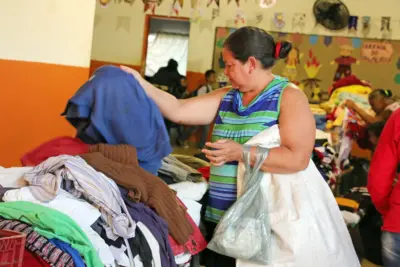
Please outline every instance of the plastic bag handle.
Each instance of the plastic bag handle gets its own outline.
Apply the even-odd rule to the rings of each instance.
[[[262,165],[267,157],[269,153],[269,149],[264,147],[257,146],[256,149],[256,158],[255,163],[253,167],[251,167],[251,146],[249,145],[243,145],[243,150],[245,169],[246,175],[244,176],[248,178],[245,184],[245,188],[249,188],[253,183],[254,177],[256,177],[259,172]]]

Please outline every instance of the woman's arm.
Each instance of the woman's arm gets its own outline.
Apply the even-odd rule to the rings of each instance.
[[[380,114],[376,116],[374,116],[370,114],[364,109],[359,106],[354,102],[350,100],[348,100],[345,102],[345,106],[355,111],[361,118],[364,121],[368,124],[371,124],[382,121],[386,121],[390,116],[391,115],[391,111],[390,110],[386,110],[384,111]]]
[[[130,68],[121,65],[121,69],[133,75],[144,89],[147,95],[156,103],[164,117],[176,123],[190,125],[206,125],[212,123],[216,115],[218,108],[223,97],[231,88],[223,88],[204,95],[192,98],[179,100],[174,96],[168,93],[158,89],[148,82],[136,71]]]
[[[279,118],[279,125],[281,141],[281,146],[270,150],[267,158],[261,168],[264,172],[288,174],[298,172],[304,170],[309,164],[315,142],[316,126],[314,118],[308,104],[308,100],[302,91],[295,87],[290,86],[285,89],[282,96],[280,117]],[[254,147],[251,154],[252,162],[254,165],[255,157],[255,152],[256,148]]]

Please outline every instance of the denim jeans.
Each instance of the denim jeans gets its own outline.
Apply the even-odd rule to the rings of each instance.
[[[382,251],[383,257],[384,267],[399,267],[400,265],[400,233],[399,233],[382,232]]]

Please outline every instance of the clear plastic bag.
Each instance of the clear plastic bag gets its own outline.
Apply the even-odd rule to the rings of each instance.
[[[246,170],[244,181],[244,193],[232,206],[225,214],[217,226],[215,230],[213,238],[208,245],[208,248],[220,254],[238,259],[251,261],[256,263],[265,264],[270,264],[271,229],[268,214],[268,205],[266,196],[260,185],[262,174],[260,171],[261,166],[268,155],[268,149],[257,146],[256,158],[256,162],[253,168],[250,167],[250,147],[244,145],[244,158]]]

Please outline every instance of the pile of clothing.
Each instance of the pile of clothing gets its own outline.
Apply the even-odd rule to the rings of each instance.
[[[59,137],[46,142],[21,157],[22,167],[0,168],[0,197],[3,202],[0,206],[0,228],[26,233],[26,257],[31,266],[130,266],[137,267],[200,266],[195,257],[208,246],[199,228],[201,207],[198,202],[207,191],[207,184],[201,173],[173,157],[168,135],[160,112],[155,104],[147,95],[136,79],[118,68],[109,66],[98,69],[69,101],[63,114],[77,130],[77,137]],[[170,178],[169,186],[159,174]]]

